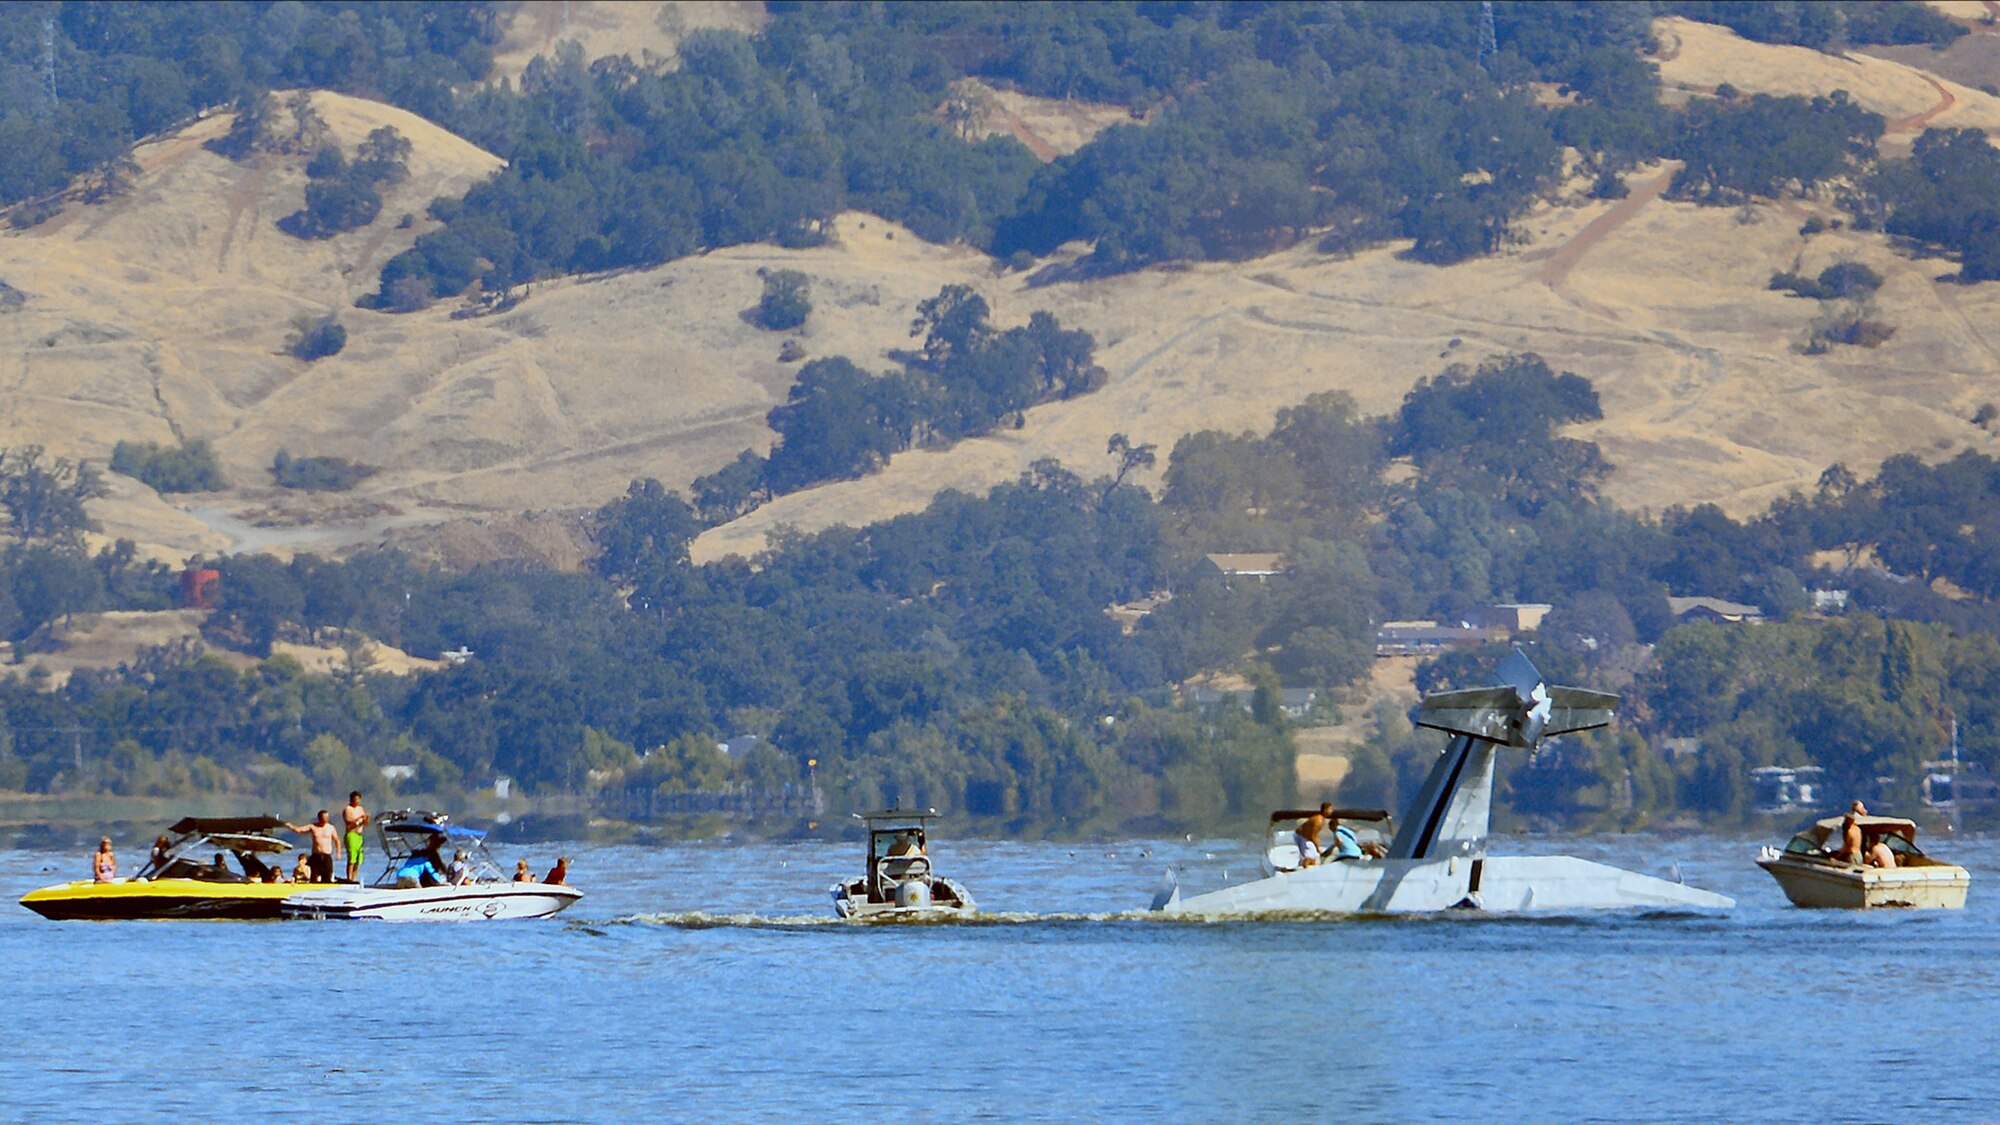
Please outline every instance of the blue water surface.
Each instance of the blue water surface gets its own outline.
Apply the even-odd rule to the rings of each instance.
[[[499,848],[543,866],[562,850],[587,898],[559,919],[480,924],[258,923],[51,923],[9,903],[0,907],[0,990],[10,1062],[0,1069],[0,1116],[32,1121],[234,1121],[273,1116],[330,1121],[1018,1121],[1999,1121],[2000,841],[1965,838],[1932,846],[1975,872],[1965,911],[1868,914],[1793,910],[1753,861],[1757,841],[1636,837],[1496,841],[1495,852],[1572,853],[1705,886],[1739,899],[1729,913],[1176,923],[1136,917],[1171,862],[1191,892],[1257,874],[1250,841],[1120,841],[1095,845],[944,840],[932,849],[940,871],[966,883],[993,920],[971,925],[856,926],[831,923],[826,886],[860,864],[858,845],[821,842]],[[88,869],[83,854],[0,851],[0,890],[10,897]]]

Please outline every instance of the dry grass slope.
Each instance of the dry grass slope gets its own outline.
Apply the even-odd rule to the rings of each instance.
[[[1868,468],[1890,453],[1994,449],[1994,438],[1965,421],[1983,402],[2000,399],[2000,287],[1939,285],[1950,264],[1901,257],[1879,236],[1837,231],[1806,241],[1795,232],[1814,204],[1758,207],[1747,216],[1654,200],[1622,209],[1574,196],[1526,217],[1522,246],[1445,270],[1399,261],[1391,247],[1336,260],[1300,247],[1249,263],[1200,265],[1035,288],[968,248],[932,246],[870,215],[842,215],[837,245],[799,251],[743,246],[641,272],[547,282],[505,314],[452,320],[450,306],[398,317],[352,309],[382,263],[429,226],[422,205],[493,170],[496,159],[404,112],[358,99],[318,94],[320,110],[349,145],[377,124],[394,124],[413,140],[412,180],[396,189],[377,224],[322,243],[298,243],[271,225],[299,205],[305,177],[296,158],[232,164],[199,147],[228,124],[222,115],[140,148],[143,175],[132,195],[0,236],[0,277],[29,296],[21,308],[0,312],[0,444],[44,443],[57,453],[103,459],[118,439],[211,438],[235,489],[166,503],[128,480],[95,509],[109,534],[136,538],[166,557],[221,549],[330,550],[452,522],[433,555],[459,561],[518,549],[573,565],[581,549],[560,518],[515,525],[515,513],[595,507],[642,475],[680,486],[771,437],[761,421],[797,371],[776,359],[783,338],[744,323],[765,266],[799,269],[813,280],[814,317],[796,336],[810,356],[844,354],[878,368],[907,338],[916,303],[950,282],[975,285],[1009,324],[1043,308],[1095,334],[1112,381],[1099,394],[1030,411],[1026,426],[945,450],[907,453],[880,475],[791,496],[702,538],[699,557],[758,550],[773,527],[865,522],[920,508],[941,488],[984,489],[1048,455],[1094,473],[1113,431],[1162,448],[1195,428],[1262,429],[1279,409],[1319,390],[1347,390],[1370,412],[1393,409],[1415,378],[1496,352],[1534,350],[1597,381],[1608,418],[1584,431],[1619,464],[1611,495],[1641,508],[1710,500],[1742,513],[1811,482],[1831,460]],[[1668,20],[1680,47],[1668,75],[1690,85],[1849,90],[1904,118],[1938,104],[1926,75],[1889,59],[1847,61],[1744,42],[1723,32]],[[1770,272],[1853,257],[1885,272],[1877,313],[1900,330],[1879,350],[1799,355],[1812,304],[1764,291]],[[277,492],[264,471],[280,446],[384,467],[351,494],[309,498]],[[342,354],[307,366],[282,353],[294,315],[338,312],[351,335]],[[1991,98],[1949,85],[1966,124],[1985,120]],[[1666,170],[1635,173],[1635,189]]]

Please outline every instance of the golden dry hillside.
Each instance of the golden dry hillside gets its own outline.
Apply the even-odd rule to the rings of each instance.
[[[510,12],[504,38],[495,52],[493,80],[517,81],[535,56],[553,53],[562,41],[578,42],[586,60],[615,55],[671,57],[686,34],[708,27],[754,33],[766,21],[762,3],[751,0],[524,0]]]
[[[1263,429],[1277,410],[1319,390],[1347,390],[1369,411],[1391,410],[1416,378],[1497,352],[1532,350],[1597,382],[1607,418],[1586,431],[1619,466],[1609,488],[1617,501],[1648,508],[1713,499],[1740,514],[1811,482],[1835,459],[1864,468],[1906,449],[1936,455],[1997,444],[1966,419],[2000,392],[2000,287],[1939,284],[1951,265],[1901,256],[1879,235],[1839,231],[1801,238],[1804,217],[1835,212],[1819,201],[1733,210],[1661,201],[1667,168],[1635,173],[1632,198],[1612,205],[1572,196],[1524,219],[1525,242],[1500,255],[1441,270],[1397,259],[1393,246],[1338,260],[1302,247],[1248,263],[1198,265],[1038,286],[967,248],[934,246],[867,214],[841,216],[838,244],[805,251],[740,246],[646,271],[545,282],[509,312],[454,320],[454,303],[399,317],[352,308],[383,262],[428,227],[423,205],[491,171],[495,158],[403,111],[324,93],[315,102],[345,144],[392,123],[414,142],[411,179],[393,190],[376,225],[322,242],[298,242],[272,225],[302,202],[301,159],[264,156],[236,165],[200,147],[228,126],[223,114],[138,150],[143,172],[131,194],[0,235],[0,278],[27,298],[0,315],[0,446],[38,442],[61,454],[103,460],[118,439],[210,438],[234,486],[226,493],[163,501],[129,480],[92,508],[110,535],[134,537],[167,557],[228,549],[334,549],[440,524],[452,558],[521,550],[572,565],[580,556],[569,520],[509,521],[516,512],[589,509],[646,475],[679,487],[770,437],[761,419],[784,395],[797,368],[776,359],[785,338],[745,323],[765,267],[799,269],[813,280],[814,317],[796,336],[809,357],[842,354],[879,368],[907,339],[916,304],[950,282],[975,285],[1007,324],[1042,308],[1094,333],[1111,382],[1095,395],[1030,411],[1025,427],[944,450],[901,455],[881,475],[792,495],[702,538],[700,557],[758,549],[773,527],[863,522],[921,508],[939,488],[982,489],[1049,455],[1094,473],[1113,431],[1167,448],[1191,429]],[[1690,92],[1726,80],[1745,90],[1849,90],[1913,134],[1933,109],[1940,124],[2000,125],[1992,98],[1888,58],[1841,59],[1745,42],[1701,24],[1661,22],[1665,76]],[[1839,257],[1865,261],[1887,275],[1876,314],[1898,330],[1880,349],[1801,354],[1815,304],[1765,290],[1774,269],[1818,269]],[[319,498],[276,491],[265,469],[281,446],[298,456],[331,454],[383,467],[354,492]],[[351,334],[345,351],[308,366],[285,353],[295,317],[336,311]],[[1086,113],[1041,126],[1050,108],[1001,98],[996,104],[1058,151],[1109,121]],[[573,5],[573,27],[601,7]]]

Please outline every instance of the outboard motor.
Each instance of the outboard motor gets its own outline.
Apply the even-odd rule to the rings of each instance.
[[[916,908],[927,907],[932,904],[932,892],[927,882],[915,879],[897,883],[894,894],[895,905],[899,908]]]

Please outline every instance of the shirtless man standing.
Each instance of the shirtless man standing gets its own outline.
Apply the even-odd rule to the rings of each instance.
[[[348,803],[343,809],[345,832],[344,840],[347,861],[345,882],[358,883],[363,860],[364,846],[363,828],[371,820],[362,805],[362,794],[358,791],[352,791]]]
[[[1867,815],[1867,809],[1864,803],[1857,799],[1852,804],[1842,823],[1842,848],[1834,854],[1833,858],[1860,865],[1863,861],[1863,834],[1857,818]]]
[[[1318,839],[1333,820],[1333,805],[1329,802],[1323,802],[1316,813],[1302,820],[1294,832],[1294,840],[1299,852],[1301,868],[1316,866],[1322,857]]]
[[[330,822],[328,810],[323,809],[318,812],[315,822],[310,826],[287,825],[290,831],[310,836],[311,848],[308,860],[312,883],[331,883],[333,879],[333,860],[338,831]]]

